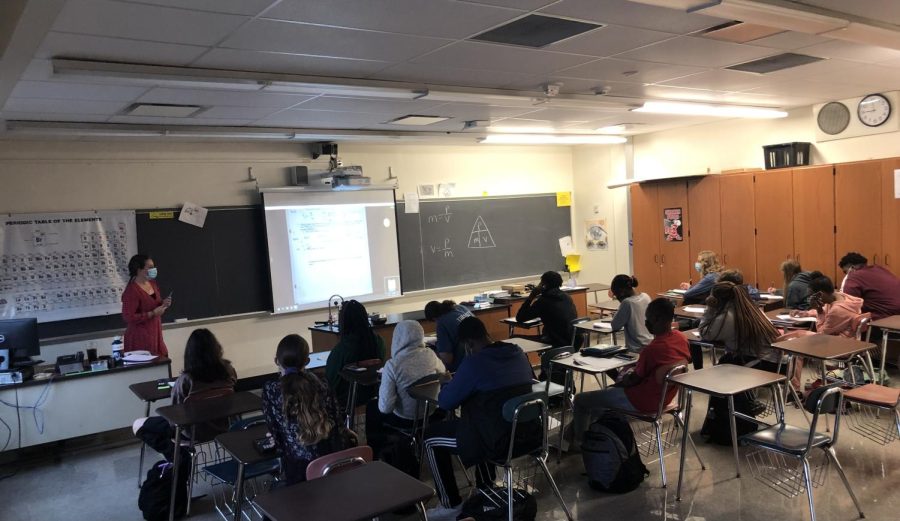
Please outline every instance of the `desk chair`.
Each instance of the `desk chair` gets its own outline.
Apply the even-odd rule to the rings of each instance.
[[[190,514],[190,507],[194,483],[199,480],[201,472],[206,466],[220,462],[224,459],[224,455],[215,442],[215,437],[229,430],[230,419],[225,418],[210,424],[201,425],[198,432],[198,425],[191,425],[190,430],[190,436],[187,442],[181,441],[182,446],[187,445],[191,458],[191,471],[188,483],[188,500],[186,516]],[[189,403],[202,400],[226,396],[234,394],[234,389],[230,387],[219,387],[191,393],[185,398],[184,403]]]
[[[660,402],[657,410],[652,412],[644,412],[616,409],[612,410],[633,420],[652,424],[654,432],[649,434],[649,438],[646,442],[638,443],[639,449],[646,444],[646,448],[642,451],[646,457],[654,452],[653,443],[659,456],[662,489],[667,487],[667,482],[664,458],[666,449],[677,444],[677,438],[673,437],[675,428],[663,432],[662,423],[666,415],[672,415],[674,427],[685,429],[683,419],[684,401],[683,390],[678,385],[678,393],[673,403],[666,403],[665,399],[670,383],[671,377],[688,371],[687,365],[683,363],[672,366],[658,368],[655,378],[663,384]],[[697,450],[692,438],[688,436],[688,441],[703,470],[707,469]],[[636,440],[642,434],[637,434]],[[665,433],[667,438],[662,438]],[[648,435],[645,431],[644,436]]]
[[[589,345],[591,332],[574,327],[581,323],[592,321],[591,317],[579,317],[569,322],[569,327],[572,332],[572,336],[570,344],[573,348],[577,349]]]
[[[370,446],[359,446],[322,456],[309,463],[306,470],[306,479],[311,480],[346,471],[373,461],[373,452]]]
[[[845,399],[856,406],[849,417],[850,429],[871,440],[883,445],[887,445],[900,437],[900,393],[900,389],[888,387],[876,384],[868,384],[844,392]],[[881,410],[886,411],[893,416],[893,422],[882,420],[877,413]]]
[[[356,401],[359,383],[357,379],[350,380],[350,391],[349,389],[345,413],[346,414],[345,425],[348,429],[354,430],[356,414]],[[384,362],[378,358],[359,361],[349,364],[342,369],[347,370],[352,366],[364,368],[368,371],[374,371],[383,366]],[[364,433],[364,424],[361,432]]]
[[[569,396],[565,396],[566,380],[571,378],[570,371],[561,371],[562,378],[557,378],[556,382],[553,381],[553,365],[551,362],[554,358],[574,353],[575,349],[570,346],[564,346],[562,347],[552,348],[543,352],[540,356],[541,364],[541,377],[545,381],[536,383],[533,387],[533,391],[538,392],[542,386],[548,399],[552,398],[561,397],[559,406],[558,417],[559,425],[558,429],[559,437],[558,446],[557,463],[561,459],[562,449],[563,433],[565,425],[565,417],[567,412],[571,406],[571,401]],[[562,385],[559,381],[563,381]]]
[[[746,445],[760,448],[760,452],[748,454],[748,461],[757,478],[777,491],[790,497],[794,497],[805,487],[811,516],[811,521],[816,520],[813,498],[813,486],[814,482],[809,457],[813,449],[819,448],[825,453],[826,461],[817,471],[824,471],[828,462],[833,463],[859,514],[859,518],[865,517],[834,450],[838,438],[843,400],[843,395],[840,387],[835,384],[817,388],[810,393],[802,406],[813,415],[809,428],[794,427],[786,424],[783,417],[773,426],[742,436],[741,440]],[[817,432],[816,428],[820,414],[836,413],[832,435]],[[762,454],[766,451],[776,458],[763,459]],[[798,473],[797,466],[803,467]],[[794,460],[793,466],[789,461]]]
[[[505,498],[492,488],[478,491],[497,506],[506,505],[508,514],[508,521],[513,521],[513,513],[516,490],[513,475],[513,460],[525,456],[532,458],[539,465],[569,521],[573,521],[572,514],[565,503],[555,482],[546,464],[549,452],[548,447],[548,411],[547,396],[542,392],[537,392],[516,397],[506,401],[503,407],[503,418],[511,424],[510,443],[504,460],[492,460],[490,463],[503,469],[506,488],[506,494]],[[541,421],[541,441],[536,444],[522,446],[522,440],[517,440],[517,432],[522,422]]]

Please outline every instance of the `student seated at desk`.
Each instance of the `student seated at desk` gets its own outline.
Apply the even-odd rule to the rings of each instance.
[[[408,394],[408,389],[425,377],[445,373],[445,366],[432,349],[425,346],[423,329],[419,322],[412,320],[403,320],[396,325],[392,340],[392,356],[384,366],[377,400],[371,400],[367,406],[366,425],[366,441],[378,457],[387,442],[385,424],[405,429],[411,429],[414,425],[419,409],[419,403]],[[408,469],[402,467],[418,478],[418,461]],[[415,454],[408,454],[410,462],[415,459]]]
[[[603,390],[585,392],[577,394],[574,401],[574,419],[568,435],[570,440],[574,435],[574,446],[578,448],[583,440],[583,436],[593,418],[599,417],[605,410],[613,408],[634,411],[654,412],[658,409],[662,393],[663,381],[669,369],[677,365],[689,362],[691,358],[686,337],[680,331],[670,329],[674,315],[674,304],[666,298],[658,298],[649,303],[646,310],[646,328],[654,336],[652,341],[644,347],[633,370],[625,373],[615,385]],[[677,392],[676,386],[670,386],[667,391],[667,400],[672,401]]]
[[[817,318],[816,333],[854,338],[856,334],[855,326],[858,319],[862,313],[863,299],[837,291],[836,291],[830,278],[817,271],[812,273],[812,277],[809,283],[810,298],[809,303],[812,309],[805,311],[796,310],[791,312],[791,316],[801,317],[806,316]]]
[[[724,269],[719,260],[718,256],[715,252],[708,250],[704,250],[699,252],[697,260],[694,264],[695,270],[700,274],[701,278],[697,283],[692,285],[690,282],[681,283],[680,288],[684,290],[683,301],[684,305],[703,303],[706,298],[719,277],[720,272]]]
[[[465,350],[460,347],[458,339],[458,331],[459,325],[464,319],[474,315],[465,307],[457,304],[451,300],[444,300],[443,302],[431,301],[426,304],[424,311],[426,320],[436,322],[436,332],[437,342],[436,349],[438,356],[444,363],[448,371],[454,372],[458,367],[466,355]]]
[[[271,380],[264,385],[262,394],[263,410],[269,432],[273,438],[281,456],[281,466],[285,484],[291,484],[305,480],[306,468],[311,461],[321,456],[355,446],[356,442],[355,435],[343,428],[338,405],[330,388],[311,372],[304,369],[309,361],[309,345],[300,335],[293,334],[285,337],[278,343],[275,360],[281,375],[278,380]]]
[[[782,290],[772,287],[768,288],[769,293],[780,294],[784,296],[784,308],[791,309],[805,310],[809,309],[809,304],[807,298],[809,294],[808,285],[812,277],[812,272],[803,272],[800,263],[794,259],[788,259],[781,263],[780,269],[783,274],[784,285]]]
[[[852,252],[844,256],[839,263],[839,267],[846,274],[841,291],[846,294],[863,299],[862,312],[871,313],[873,321],[896,315],[900,315],[900,280],[884,267],[875,265],[867,265],[867,259],[858,253]]]
[[[477,465],[476,474],[477,485],[481,486],[491,482],[494,477],[494,468],[485,464],[488,459],[506,457],[512,425],[504,420],[502,413],[503,404],[511,398],[532,392],[532,369],[527,357],[517,345],[504,342],[492,342],[483,323],[477,317],[467,317],[460,325],[458,338],[470,348],[471,354],[465,359],[452,379],[440,392],[438,401],[441,408],[450,411],[462,406],[462,417],[429,425],[424,436],[425,450],[440,500],[441,506],[428,512],[428,519],[455,519],[461,508],[462,503],[451,462],[451,455],[458,454],[465,466]],[[517,439],[530,439],[534,436],[540,439],[542,426],[538,423],[519,424]]]
[[[630,351],[638,352],[653,339],[645,324],[645,310],[652,299],[644,292],[639,293],[634,290],[639,286],[637,278],[624,274],[619,274],[612,279],[609,295],[619,301],[620,305],[611,322],[611,327],[613,332],[624,330],[625,345]]]
[[[548,271],[542,275],[539,283],[525,300],[517,313],[516,318],[517,322],[524,322],[538,318],[542,320],[542,335],[534,339],[550,344],[555,347],[566,346],[570,345],[572,340],[572,329],[571,322],[577,318],[577,310],[571,297],[560,289],[563,281],[561,275],[554,271]]]
[[[729,269],[721,272],[716,282],[731,282],[746,289],[751,299],[757,301],[761,299],[759,290],[755,287],[749,284],[744,284],[744,278],[740,269]]]
[[[326,376],[328,384],[334,392],[340,404],[347,404],[351,384],[340,375],[342,369],[349,364],[372,359],[386,360],[384,340],[379,336],[375,334],[369,322],[368,314],[365,307],[356,300],[349,300],[342,305],[339,317],[340,339],[336,346],[331,350],[326,363]],[[376,389],[373,387],[359,386],[357,392],[356,406],[366,403],[375,396]]]
[[[184,354],[184,369],[172,386],[171,393],[173,405],[193,400],[201,400],[207,397],[232,393],[237,379],[236,373],[230,362],[223,357],[223,349],[212,332],[204,327],[193,331],[187,341]],[[134,434],[171,461],[174,447],[172,440],[174,428],[162,417],[139,418],[133,425]],[[228,419],[195,426],[195,440],[209,440],[228,430]]]

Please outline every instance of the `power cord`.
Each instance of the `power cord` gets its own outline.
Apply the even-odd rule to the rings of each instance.
[[[18,387],[15,388],[16,403],[12,404],[4,400],[0,400],[1,403],[9,407],[15,408],[17,413],[18,418],[20,409],[31,409],[35,426],[38,433],[42,435],[44,431],[44,418],[43,411],[39,408],[46,402],[51,384],[54,378],[50,376],[33,406],[19,405],[18,394]],[[20,436],[19,443],[21,449],[21,421],[19,417],[19,430]]]

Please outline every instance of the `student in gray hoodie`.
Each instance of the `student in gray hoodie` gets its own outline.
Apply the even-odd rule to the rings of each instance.
[[[445,373],[445,366],[432,349],[425,346],[423,328],[417,321],[403,320],[396,325],[392,340],[392,356],[384,365],[377,401],[372,399],[367,408],[366,433],[367,441],[377,455],[387,442],[383,426],[387,424],[402,428],[412,428],[417,411],[417,401],[408,395],[407,389],[426,376]]]

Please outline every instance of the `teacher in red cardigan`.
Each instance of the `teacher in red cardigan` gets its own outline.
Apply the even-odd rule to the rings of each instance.
[[[168,351],[162,336],[161,317],[172,304],[171,296],[163,299],[158,285],[155,280],[158,272],[152,259],[145,254],[137,254],[130,259],[128,266],[131,279],[122,295],[122,316],[126,323],[124,351],[145,350],[157,356],[168,357]]]

